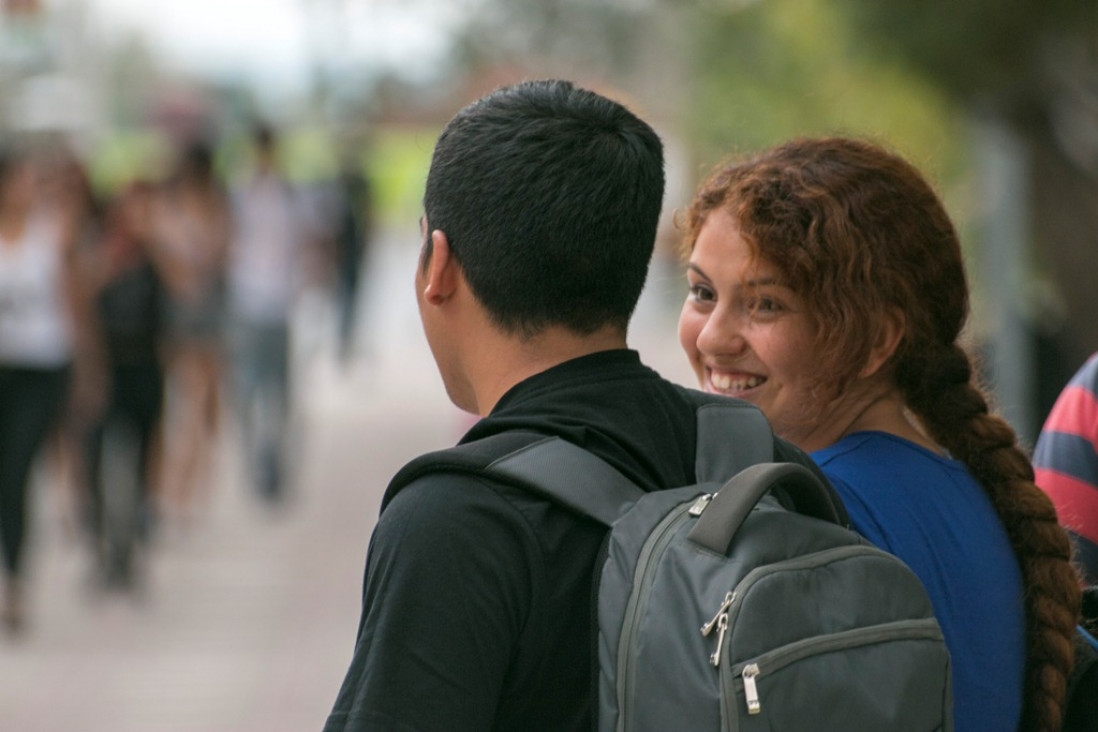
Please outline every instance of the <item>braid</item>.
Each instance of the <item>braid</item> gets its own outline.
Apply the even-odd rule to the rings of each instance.
[[[971,363],[966,353],[955,343],[936,353],[909,354],[898,362],[897,381],[912,409],[932,439],[962,461],[987,492],[1002,522],[1018,561],[1024,583],[1027,636],[1025,688],[1020,729],[1052,732],[1061,728],[1067,685],[1073,667],[1073,640],[1082,593],[1071,563],[1071,543],[1058,522],[1051,499],[1034,484],[1032,464],[1017,445],[1014,431],[1004,420],[989,413],[986,396],[973,381]]]

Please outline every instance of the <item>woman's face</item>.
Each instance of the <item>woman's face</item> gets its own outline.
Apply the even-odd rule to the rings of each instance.
[[[814,352],[815,328],[798,295],[781,282],[777,268],[765,260],[751,261],[751,252],[730,214],[720,209],[711,213],[700,231],[690,258],[688,272],[689,293],[683,307],[679,324],[680,342],[693,367],[701,390],[748,400],[762,409],[779,435],[808,451],[831,444],[819,434],[821,426],[817,417],[825,410],[818,392],[820,364]]]

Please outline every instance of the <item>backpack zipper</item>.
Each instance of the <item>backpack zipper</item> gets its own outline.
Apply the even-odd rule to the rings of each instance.
[[[738,674],[743,681],[746,709],[749,716],[761,713],[761,702],[758,690],[758,679],[765,669],[767,674],[773,674],[796,662],[817,655],[884,642],[903,640],[919,640],[940,641],[942,636],[936,620],[932,617],[896,621],[844,631],[824,636],[811,636],[767,652],[744,664],[737,673],[736,667],[721,667],[722,684],[728,697],[729,709],[733,708],[735,692],[731,679]]]
[[[619,641],[617,679],[617,695],[619,712],[617,730],[623,732],[629,729],[627,714],[632,705],[630,684],[635,665],[636,652],[632,642],[641,609],[647,606],[654,574],[659,565],[658,560],[672,540],[678,527],[690,518],[690,504],[683,503],[667,514],[652,532],[641,549],[634,575],[634,589],[630,596],[623,620],[623,629]]]
[[[715,667],[719,666],[721,652],[728,626],[728,609],[735,600],[737,593],[733,590],[727,593],[713,618],[701,627],[700,631],[703,636],[708,636],[717,627],[718,633],[716,649],[709,659],[710,664]]]
[[[748,715],[756,715],[760,713],[761,709],[755,677],[759,675],[759,665],[752,663],[745,665],[741,673],[744,685],[745,697],[747,708]]]
[[[691,516],[697,517],[701,515],[713,498],[713,494],[707,493],[698,497],[688,511]]]

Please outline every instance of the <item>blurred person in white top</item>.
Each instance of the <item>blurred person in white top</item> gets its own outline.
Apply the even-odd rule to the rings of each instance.
[[[27,493],[31,467],[66,398],[78,326],[88,311],[73,263],[73,242],[80,211],[73,197],[62,192],[51,201],[43,195],[37,166],[26,150],[0,149],[0,546],[3,562],[3,590],[0,619],[9,631],[18,631],[26,620],[22,582],[28,506]]]
[[[309,264],[307,252],[314,234],[305,197],[281,175],[276,165],[277,139],[270,127],[258,126],[252,135],[255,151],[254,171],[232,190],[233,233],[229,249],[227,273],[234,392],[248,473],[261,497],[276,502],[284,496],[287,468],[287,433],[290,405],[290,319]]]

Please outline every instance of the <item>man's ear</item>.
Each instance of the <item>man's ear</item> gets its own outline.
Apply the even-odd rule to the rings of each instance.
[[[906,333],[906,321],[904,315],[900,310],[893,308],[881,313],[874,324],[874,334],[866,363],[859,375],[864,378],[875,375],[892,357]]]
[[[459,279],[462,275],[459,264],[452,255],[446,235],[442,230],[436,229],[430,233],[432,249],[428,261],[424,264],[425,270],[424,274],[425,282],[423,297],[429,304],[438,305],[449,299],[456,289]]]

